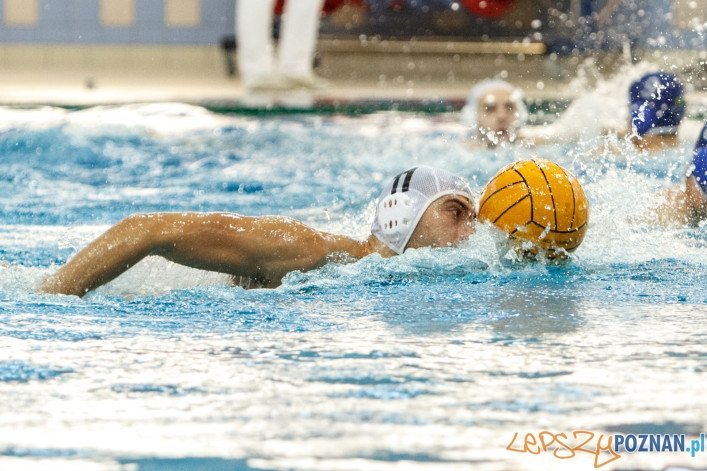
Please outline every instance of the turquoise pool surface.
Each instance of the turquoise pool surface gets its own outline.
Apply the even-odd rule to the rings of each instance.
[[[0,469],[238,470],[519,469],[593,469],[594,457],[582,452],[570,460],[507,450],[516,433],[592,431],[598,434],[665,433],[695,437],[707,430],[707,228],[661,228],[639,221],[659,199],[659,192],[684,176],[693,143],[656,156],[643,156],[618,141],[619,154],[593,154],[598,138],[526,149],[471,150],[461,142],[465,131],[455,113],[429,114],[382,112],[359,116],[328,115],[244,116],[215,114],[201,108],[173,103],[68,110],[56,108],[0,108]],[[40,294],[33,287],[108,226],[137,211],[231,211],[249,215],[284,214],[320,229],[360,237],[368,235],[375,200],[385,179],[417,164],[437,165],[467,177],[476,193],[503,164],[532,156],[554,159],[574,172],[582,182],[592,207],[587,237],[568,265],[512,265],[497,253],[490,230],[483,226],[460,248],[411,250],[391,260],[373,256],[348,265],[331,264],[309,273],[291,273],[277,290],[246,290],[230,286],[223,275],[193,270],[151,257],[85,298]],[[671,466],[707,468],[707,453],[626,453],[602,469],[665,469]]]

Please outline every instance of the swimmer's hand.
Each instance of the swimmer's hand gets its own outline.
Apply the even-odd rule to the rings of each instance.
[[[562,265],[570,260],[570,255],[564,248],[552,248],[544,249],[530,241],[519,239],[509,236],[505,240],[501,239],[496,241],[497,246],[502,262],[518,263],[539,262],[554,265]]]
[[[682,185],[677,185],[668,189],[663,192],[661,204],[654,208],[643,218],[643,222],[653,223],[663,227],[680,226],[689,226],[696,227],[703,221],[707,220],[707,199],[701,192],[694,181],[691,177],[687,177],[685,181]]]
[[[131,216],[118,223],[79,252],[65,265],[43,282],[40,288],[44,292],[76,295],[81,296],[115,278],[148,255],[157,255],[186,266],[249,278],[264,287],[276,287],[287,272],[297,270],[306,271],[323,265],[331,253],[344,252],[357,259],[368,254],[366,243],[318,231],[291,219],[279,217],[247,217],[223,213],[157,213]]]

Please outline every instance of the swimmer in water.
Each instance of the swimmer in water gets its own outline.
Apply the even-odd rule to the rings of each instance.
[[[491,148],[516,141],[519,128],[527,122],[528,113],[522,98],[522,92],[506,81],[495,80],[485,80],[475,85],[470,91],[466,104],[462,110],[464,123],[469,127],[468,144],[472,147],[486,147]]]
[[[668,72],[653,72],[645,75],[631,84],[628,93],[629,116],[623,126],[604,128],[601,134],[606,135],[620,136],[634,149],[644,154],[656,154],[665,150],[675,149],[681,145],[678,133],[685,111],[685,102],[683,92],[683,86],[679,78]],[[604,141],[589,155],[600,156],[609,153],[619,155],[629,150],[615,142],[609,141]]]
[[[703,221],[707,221],[707,122],[702,130],[694,151],[689,173],[681,184],[666,191],[666,202],[657,209],[657,219],[663,225],[686,225],[696,227]]]
[[[370,236],[362,241],[345,236],[321,232],[289,218],[268,216],[249,217],[225,213],[157,213],[130,216],[118,223],[81,250],[61,268],[45,280],[40,287],[43,292],[81,296],[112,280],[149,255],[157,255],[186,266],[228,274],[249,287],[277,287],[288,272],[313,270],[331,261],[356,260],[375,253],[387,258],[402,253],[409,248],[454,246],[474,233],[476,217],[471,190],[465,180],[444,170],[419,165],[398,175],[388,182],[379,198]]]
[[[617,77],[605,83],[592,92],[576,97],[565,111],[553,123],[540,126],[525,126],[518,130],[518,136],[524,145],[590,141],[601,136],[612,136],[624,141],[619,143],[613,140],[602,140],[598,147],[584,156],[596,157],[608,154],[624,154],[627,150],[624,143],[643,153],[655,153],[693,142],[693,134],[699,130],[684,122],[685,102],[683,85],[678,77],[671,73],[659,71],[646,74],[629,84],[623,84],[624,77]],[[616,97],[620,80],[622,89],[627,86],[626,108],[618,109],[620,102]]]

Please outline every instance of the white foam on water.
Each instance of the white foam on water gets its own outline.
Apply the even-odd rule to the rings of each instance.
[[[229,276],[219,273],[199,270],[172,263],[159,257],[147,257],[117,278],[94,291],[90,296],[118,296],[127,298],[163,295],[172,290],[188,289],[209,286],[232,286]],[[43,280],[55,271],[57,267],[42,268],[25,266],[0,262],[0,292],[30,294],[38,291]]]
[[[69,127],[68,132],[86,136],[94,135],[132,134],[141,130],[154,137],[177,135],[208,129],[212,129],[234,123],[235,119],[213,113],[202,107],[180,103],[149,103],[147,104],[134,104],[115,106],[98,106],[70,113],[67,120]]]
[[[152,256],[144,259],[114,280],[96,290],[94,294],[101,295],[128,297],[126,298],[162,295],[172,290],[187,289],[208,286],[232,286],[228,275],[191,268],[176,264],[159,257]]]
[[[51,273],[51,269],[44,268],[28,267],[20,265],[6,263],[0,261],[0,290],[5,293],[20,293],[27,294],[35,291],[43,279]]]
[[[38,107],[14,107],[0,106],[0,131],[5,131],[13,129],[38,130],[56,127],[60,126],[66,123],[70,112],[60,108],[44,106]]]
[[[590,226],[583,245],[577,250],[577,254],[592,264],[605,266],[614,263],[637,263],[659,259],[675,259],[692,263],[707,264],[707,251],[695,240],[689,237],[689,229],[682,227],[660,227],[655,223],[653,210],[665,201],[662,193],[666,184],[661,180],[630,172],[611,170],[598,180],[586,185],[585,189],[590,199]]]

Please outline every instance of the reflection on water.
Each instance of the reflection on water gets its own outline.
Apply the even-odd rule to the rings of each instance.
[[[511,293],[505,292],[503,297],[498,300],[498,306],[495,311],[502,314],[492,322],[493,327],[497,332],[515,336],[534,336],[541,337],[547,334],[560,334],[573,332],[581,326],[582,322],[579,312],[578,305],[580,298],[569,290],[565,293],[559,290],[536,289]]]
[[[660,160],[631,156],[605,161],[583,160],[566,145],[537,150],[560,161],[583,179],[592,207],[592,228],[569,264],[509,266],[500,263],[489,229],[481,225],[473,239],[456,250],[415,250],[389,260],[374,256],[350,265],[331,264],[310,273],[290,273],[279,290],[245,290],[229,287],[224,278],[150,258],[86,299],[36,294],[30,287],[109,224],[130,212],[161,210],[231,210],[249,214],[282,213],[328,231],[364,235],[373,212],[372,201],[383,178],[413,164],[432,163],[468,176],[476,190],[504,164],[516,157],[514,148],[470,155],[457,141],[464,131],[451,116],[430,118],[392,113],[359,118],[298,116],[275,120],[213,116],[199,109],[139,106],[78,112],[19,110],[0,143],[6,168],[0,193],[0,322],[0,468],[19,469],[34,465],[51,469],[390,469],[567,469],[568,463],[546,455],[530,456],[505,450],[515,433],[550,431],[694,433],[707,429],[707,402],[702,391],[707,373],[707,256],[704,227],[690,230],[635,227],[629,221],[672,176],[663,170],[685,157],[681,150]],[[659,469],[671,464],[707,466],[707,456],[637,454],[620,458],[620,467]],[[572,461],[571,466],[592,466],[589,456]]]

